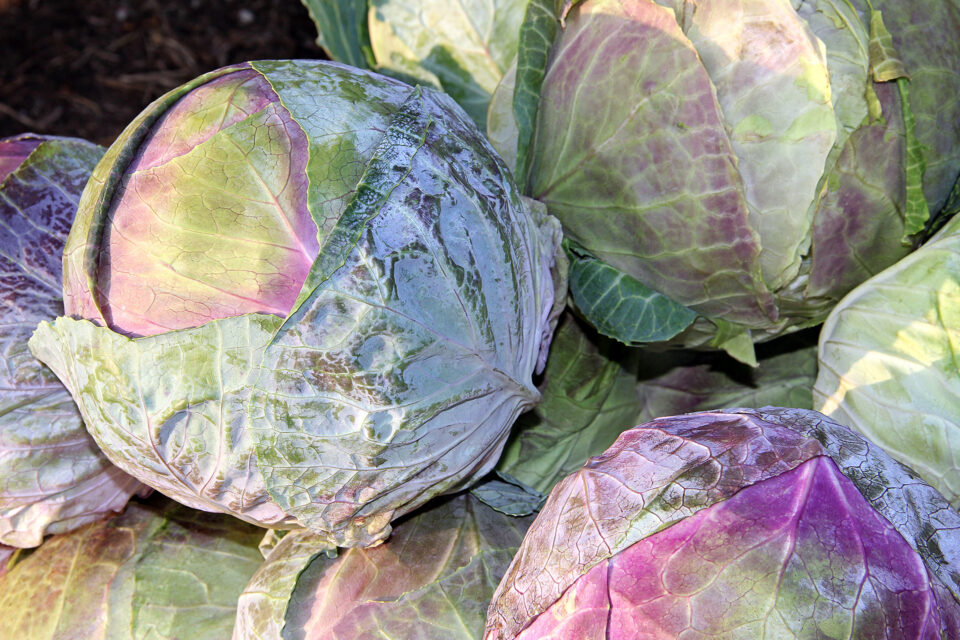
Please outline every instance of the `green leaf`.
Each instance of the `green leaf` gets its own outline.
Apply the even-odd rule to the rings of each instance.
[[[469,495],[462,495],[437,501],[398,523],[395,532],[386,542],[374,548],[342,550],[339,554],[326,553],[322,542],[305,531],[292,532],[282,540],[250,582],[239,601],[235,640],[303,640],[307,638],[350,640],[375,637],[384,640],[474,640],[482,635],[488,602],[532,519],[509,517],[496,512]]]
[[[471,491],[471,495],[490,507],[506,515],[517,517],[530,515],[539,510],[546,498],[544,494],[526,485],[520,481],[503,472],[497,472],[498,479],[489,479],[474,487]]]
[[[543,398],[536,408],[520,417],[498,463],[498,473],[511,475],[525,485],[545,494],[561,479],[578,468],[591,456],[601,454],[625,428],[632,427],[642,406],[637,391],[637,372],[642,354],[640,350],[626,348],[614,340],[602,336],[571,313],[565,313],[555,333],[540,390]]]
[[[491,95],[516,54],[520,26],[526,0],[498,0],[446,3],[423,0],[371,0],[369,15],[369,28],[373,52],[380,72],[431,85],[441,89],[453,98],[481,128],[485,128],[486,114]]]
[[[870,18],[870,68],[873,79],[877,82],[895,81],[900,95],[906,147],[904,221],[904,230],[901,242],[907,246],[915,245],[915,236],[924,230],[931,214],[924,193],[924,177],[926,166],[923,147],[916,135],[916,121],[909,99],[909,77],[907,69],[895,47],[893,38],[884,23],[881,11],[871,9]]]
[[[632,277],[595,258],[568,250],[571,262],[569,277],[569,287],[575,305],[585,318],[603,334],[629,345],[670,340],[691,325],[697,316],[696,312],[651,289]]]
[[[514,81],[513,100],[513,108],[518,132],[515,171],[520,187],[525,190],[527,174],[529,170],[531,147],[540,97],[540,91],[546,72],[548,55],[560,28],[560,22],[557,10],[557,0],[529,0],[520,30],[517,52],[517,69]]]
[[[301,0],[308,10],[318,30],[317,44],[322,47],[331,59],[359,68],[375,68],[369,36],[367,14],[367,0]]]
[[[812,389],[817,373],[817,332],[810,330],[757,345],[758,366],[754,367],[735,361],[726,354],[698,354],[694,357],[688,352],[667,352],[660,354],[649,354],[644,357],[640,383],[637,390],[643,408],[634,421],[640,423],[664,416],[734,407],[755,408],[770,406],[812,409]]]
[[[956,507],[960,502],[960,415],[955,398],[960,394],[960,219],[955,217],[929,243],[856,288],[839,303],[823,325],[819,353],[820,371],[814,388],[815,408],[863,433],[934,486]]]
[[[872,15],[872,10],[882,11],[882,21],[886,25],[896,53],[909,77],[910,97],[910,110],[916,121],[915,134],[922,150],[926,168],[923,176],[925,196],[930,210],[935,214],[942,208],[960,172],[960,126],[960,102],[956,98],[960,84],[957,79],[957,61],[960,57],[960,45],[956,25],[960,23],[960,4],[938,0],[915,0],[911,2],[900,0],[859,0],[856,4],[862,15]]]
[[[67,637],[88,640],[223,640],[229,637],[234,624],[238,595],[262,562],[256,546],[263,530],[228,517],[194,511],[165,499],[152,499],[148,504],[132,503],[122,515],[114,516],[52,539],[0,577],[0,637],[39,640],[60,640]]]
[[[875,82],[884,82],[909,77],[904,64],[895,48],[892,36],[884,24],[881,11],[871,10],[870,19],[870,34],[869,47],[870,71]]]
[[[901,77],[896,80],[901,98],[906,140],[906,163],[905,167],[906,189],[904,216],[904,233],[902,241],[905,245],[913,245],[915,235],[923,231],[930,217],[930,212],[923,188],[923,182],[926,169],[923,147],[916,135],[916,119],[910,105],[908,88],[910,80]]]
[[[740,325],[720,319],[712,319],[717,327],[716,333],[709,345],[722,349],[738,361],[753,367],[757,367],[757,361],[751,333],[749,329]]]

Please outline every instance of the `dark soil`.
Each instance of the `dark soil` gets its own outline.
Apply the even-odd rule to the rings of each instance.
[[[300,0],[83,0],[0,0],[0,138],[24,132],[80,137],[108,146],[135,115],[158,96],[201,73],[236,62],[259,59],[324,58],[322,50],[315,44],[316,30]]]

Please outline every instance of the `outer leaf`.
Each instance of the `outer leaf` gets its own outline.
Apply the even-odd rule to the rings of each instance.
[[[485,127],[486,112],[492,92],[517,52],[519,31],[525,5],[525,0],[495,0],[488,2],[469,0],[452,4],[436,4],[423,1],[374,0],[370,2],[369,27],[373,50],[379,70],[389,73],[396,72],[429,83],[435,78],[441,88],[462,106],[481,128]]]
[[[496,472],[496,478],[487,479],[471,489],[471,495],[490,507],[508,516],[525,516],[533,514],[541,508],[547,496],[528,486],[504,472]]]
[[[65,314],[96,319],[99,323],[107,324],[95,292],[101,252],[100,248],[107,220],[105,213],[109,210],[115,190],[121,181],[125,166],[134,159],[139,147],[166,109],[192,90],[220,77],[236,72],[244,67],[238,65],[217,70],[201,76],[162,96],[151,104],[132,121],[108,150],[94,170],[79,204],[76,217],[65,246],[63,260],[63,293]]]
[[[778,315],[757,263],[761,248],[759,237],[751,228],[746,197],[715,90],[697,52],[675,21],[673,12],[648,0],[636,0],[622,5],[614,0],[600,0],[575,6],[567,20],[567,26],[555,44],[540,101],[530,177],[530,195],[544,203],[563,222],[565,233],[597,258],[702,314],[726,316],[748,326],[766,326]],[[682,171],[662,171],[671,164],[687,167]],[[622,100],[624,94],[636,95],[636,100]]]
[[[779,0],[717,0],[697,6],[683,30],[695,48],[714,86],[744,189],[752,229],[759,233],[761,249],[759,262],[765,283],[772,290],[778,290],[797,275],[802,257],[809,249],[813,205],[829,153],[837,139],[838,125],[832,104],[825,49],[790,3]]]
[[[135,583],[132,604],[133,638],[205,638],[226,639],[232,634],[239,593],[263,561],[257,547],[263,533],[262,529],[237,522],[231,518],[207,514],[181,508],[174,512],[166,525],[147,541],[132,573]]]
[[[653,290],[629,275],[595,258],[573,254],[571,256],[571,264],[569,280],[570,292],[576,307],[592,325],[605,335],[628,345],[666,341],[676,336],[692,324],[697,317],[696,312]]]
[[[960,274],[960,222],[956,218],[925,246],[855,289],[834,310],[823,327],[819,351],[820,371],[814,390],[815,407],[865,434],[940,490],[955,505],[960,505],[960,416],[953,397],[960,392]]]
[[[792,336],[759,346],[759,367],[750,367],[736,362],[727,356],[676,352],[657,353],[649,350],[629,349],[599,335],[587,325],[567,313],[556,332],[550,359],[540,388],[543,398],[534,410],[521,416],[498,464],[498,470],[516,477],[520,482],[544,493],[587,461],[589,457],[601,454],[626,429],[660,416],[730,407],[758,407],[773,405],[810,409],[812,405],[811,389],[816,375],[816,346],[807,337]]]
[[[560,24],[556,0],[529,0],[520,29],[517,53],[517,67],[516,76],[510,87],[497,87],[498,91],[505,91],[511,102],[517,130],[515,172],[522,187],[526,186],[530,162],[530,153],[543,80],[545,76],[549,52],[558,34]]]
[[[754,407],[773,406],[812,409],[812,389],[817,373],[817,356],[816,345],[793,335],[760,346],[758,353],[758,366],[754,368],[723,358],[699,358],[700,362],[676,363],[677,357],[669,354],[661,355],[659,360],[667,362],[658,368],[667,369],[657,375],[643,375],[637,390],[642,408],[633,421],[638,424],[663,416],[733,407]],[[657,371],[656,360],[651,354],[644,357],[644,371]]]
[[[925,567],[939,586],[933,587],[946,611],[957,610],[960,590],[954,567],[960,559],[960,545],[956,539],[960,517],[937,492],[908,470],[855,434],[813,412],[787,409],[767,409],[695,414],[659,419],[625,432],[609,450],[557,485],[528,534],[491,604],[487,638],[513,638],[595,566],[628,550],[631,546],[728,499],[746,488],[784,474],[819,456],[829,456],[858,491],[922,559]],[[712,549],[721,550],[729,545],[720,538]],[[759,591],[770,594],[771,586],[756,585]],[[674,595],[682,597],[691,591],[678,589]],[[573,540],[573,545],[556,543]]]
[[[425,87],[404,104],[377,151],[340,228],[354,227],[357,239],[344,264],[318,286],[271,348],[253,400],[258,459],[270,492],[281,508],[315,531],[336,529],[338,544],[370,544],[386,535],[388,521],[438,494],[453,491],[490,470],[515,417],[538,397],[530,379],[538,361],[553,304],[549,265],[556,248],[534,228],[515,191],[503,188],[505,170],[470,124],[458,116],[447,99]]]
[[[368,4],[367,0],[302,0],[318,30],[317,44],[321,46],[331,59],[359,68],[374,66],[367,20]]]
[[[159,112],[150,134],[132,160],[114,168],[125,173],[112,199],[102,205],[85,200],[79,215],[106,216],[96,269],[105,276],[97,282],[97,296],[109,325],[126,334],[143,335],[196,326],[209,320],[256,312],[286,316],[294,304],[319,249],[345,207],[395,106],[411,90],[405,85],[329,63],[261,62],[208,80],[170,106],[158,101],[147,110]],[[314,115],[319,106],[337,118],[321,118]],[[297,120],[294,113],[314,116]]]
[[[283,639],[321,638],[351,640],[383,639],[410,640],[472,640],[481,634],[487,605],[496,584],[520,542],[531,519],[505,517],[464,494],[435,504],[399,523],[390,539],[376,548],[344,550],[338,557],[328,557],[321,546],[314,546],[311,558],[309,537],[298,533],[289,534],[258,572],[242,599],[234,638]],[[269,610],[252,611],[251,605],[268,603],[256,590],[275,594]],[[290,593],[291,576],[297,582]]]
[[[328,546],[321,537],[303,529],[299,529],[286,534],[267,556],[265,561],[253,575],[238,600],[236,622],[233,632],[233,640],[276,640],[280,638],[284,627],[285,615],[290,598],[304,569],[315,556],[324,554],[336,557],[336,548]]]
[[[956,61],[960,58],[960,40],[955,35],[960,27],[960,9],[955,2],[923,1],[918,4],[901,2],[897,0],[853,0],[855,4],[865,17],[875,10],[882,13],[882,19],[892,39],[893,46],[909,77],[909,106],[916,119],[915,131],[926,166],[923,178],[925,196],[931,212],[937,212],[942,208],[960,172],[960,105],[955,99],[960,76]]]
[[[633,425],[640,406],[636,389],[641,353],[638,349],[625,349],[613,341],[599,336],[568,312],[558,327],[540,390],[543,397],[536,409],[520,417],[496,469],[545,494],[561,479],[581,466],[588,457],[599,454],[609,446],[623,430]]]
[[[4,367],[0,371],[0,543],[24,548],[39,545],[45,534],[68,531],[123,507],[130,495],[143,486],[110,464],[91,439],[67,391],[50,370],[34,358],[25,344],[37,323],[63,314],[60,290],[61,268],[60,257],[82,188],[104,149],[82,140],[28,135],[0,141],[0,165],[10,159],[0,183],[0,293],[4,303],[0,310]]]
[[[261,562],[256,546],[262,531],[219,516],[194,513],[168,504],[162,507],[132,504],[125,513],[52,539],[0,578],[0,632],[3,636],[37,639],[83,638],[87,640],[170,639],[218,640],[230,636],[238,594]]]
[[[905,230],[902,242],[909,246],[913,242],[912,237],[923,231],[930,217],[930,212],[927,201],[923,192],[923,181],[926,171],[926,162],[921,144],[915,133],[916,121],[909,98],[908,85],[908,80],[902,77],[897,79],[897,85],[901,96],[906,138],[907,159],[905,168],[906,182]]]
[[[265,347],[282,320],[271,316],[242,316],[208,323],[202,327],[131,340],[93,323],[62,317],[40,325],[30,341],[31,350],[54,370],[70,391],[94,439],[115,464],[147,484],[189,506],[208,511],[222,511],[261,525],[289,525],[292,520],[270,501],[255,461],[253,437],[248,426],[250,385],[258,374]]]
[[[493,93],[487,112],[486,125],[486,135],[493,147],[515,175],[519,176],[517,169],[517,159],[519,134],[517,121],[514,113],[513,102],[517,69],[515,60],[504,74]]]
[[[784,294],[784,304],[797,312],[806,307],[805,314],[818,317],[851,289],[909,253],[902,241],[906,201],[906,174],[903,166],[907,145],[901,101],[895,84],[877,84],[874,91],[882,110],[882,119],[865,123],[851,134],[839,154],[818,204],[813,229],[813,244],[809,279],[801,300],[792,300],[792,291]]]

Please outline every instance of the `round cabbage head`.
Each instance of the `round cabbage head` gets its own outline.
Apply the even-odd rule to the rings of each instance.
[[[624,432],[611,447],[558,484],[533,524],[492,600],[487,622],[486,639],[677,638],[872,638],[892,640],[960,638],[960,585],[958,578],[960,516],[935,489],[862,437],[812,410],[769,408],[686,414],[654,420]]]
[[[0,309],[0,343],[4,365],[0,370],[0,545],[35,547],[49,534],[67,532],[123,507],[133,492],[145,487],[109,462],[90,437],[71,396],[51,370],[36,359],[27,348],[27,341],[38,323],[63,315],[60,256],[84,185],[105,150],[85,140],[26,134],[0,140],[0,297],[4,301]]]
[[[933,213],[942,209],[960,172],[960,75],[959,10],[955,3],[929,0],[908,3],[858,0],[584,0],[570,10],[546,54],[543,31],[526,24],[520,42],[540,40],[543,64],[536,79],[529,56],[522,58],[495,95],[488,122],[490,138],[518,161],[517,173],[529,196],[546,203],[580,253],[607,266],[573,267],[571,281],[575,303],[603,331],[626,342],[652,341],[612,322],[642,288],[691,311],[672,333],[686,345],[712,344],[750,361],[749,343],[820,322],[849,289],[906,255]],[[655,306],[646,300],[652,326],[657,324]],[[622,323],[642,323],[637,312]]]
[[[73,394],[96,441],[118,465],[151,486],[195,508],[224,511],[268,527],[305,527],[341,546],[373,544],[388,535],[390,521],[438,494],[458,490],[490,469],[516,416],[539,399],[530,377],[543,361],[555,308],[554,265],[559,225],[522,202],[508,172],[464,112],[443,94],[337,64],[317,61],[260,61],[219,69],[178,88],[149,106],[112,145],[87,186],[64,253],[65,318],[41,326],[30,343],[34,352],[54,369]]]

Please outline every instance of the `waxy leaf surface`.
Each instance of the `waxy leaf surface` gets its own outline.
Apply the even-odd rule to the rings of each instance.
[[[563,288],[558,223],[521,198],[506,169],[466,115],[451,99],[427,87],[412,88],[374,74],[320,61],[261,61],[220,71],[173,93],[189,103],[200,90],[258,87],[251,100],[259,105],[264,81],[289,115],[283,126],[302,130],[306,189],[309,237],[320,249],[295,289],[279,286],[291,306],[283,312],[230,314],[223,307],[203,324],[195,318],[184,328],[128,338],[109,323],[115,300],[100,295],[109,265],[90,251],[109,226],[101,219],[111,211],[105,190],[123,187],[116,175],[123,162],[154,155],[141,129],[163,140],[165,119],[178,117],[177,100],[162,98],[152,108],[168,115],[144,115],[106,155],[69,239],[65,290],[75,293],[73,312],[89,320],[62,319],[39,327],[31,346],[67,383],[97,441],[119,466],[176,499],[200,509],[224,511],[265,526],[304,526],[339,546],[372,545],[389,535],[389,522],[439,494],[455,492],[490,471],[517,415],[539,399],[531,375],[543,367]],[[248,120],[240,119],[192,149],[238,131]],[[276,168],[281,176],[293,175],[282,161]],[[198,220],[207,220],[211,211],[200,206]],[[301,151],[277,155],[288,160]]]
[[[700,548],[699,568],[708,574],[710,554],[729,559],[716,562],[717,593],[706,587],[698,572],[683,585],[688,568],[676,573],[663,569],[655,581],[626,581],[642,591],[631,600],[642,607],[660,597],[659,604],[688,616],[699,609],[698,618],[682,620],[666,634],[701,629],[721,635],[753,620],[765,634],[765,625],[834,618],[850,626],[852,610],[883,612],[877,637],[904,637],[895,614],[902,610],[898,580],[927,579],[929,595],[919,597],[919,620],[939,605],[941,632],[950,635],[960,622],[960,588],[955,567],[960,558],[960,517],[940,494],[905,467],[851,431],[812,411],[767,408],[691,414],[658,419],[625,432],[612,447],[557,485],[526,537],[490,606],[487,638],[514,638],[541,619],[551,629],[560,611],[568,627],[549,637],[602,637],[608,620],[607,570],[596,569],[597,582],[580,583],[598,566],[615,567],[625,553],[659,554],[658,540],[668,544],[659,563],[681,558],[684,542],[709,522],[723,522],[731,501],[756,486],[759,499],[746,498],[743,503],[759,525],[757,543],[767,541],[788,553],[758,554],[754,562],[729,546],[740,543],[736,537],[706,535],[714,544]],[[897,597],[886,600],[876,584],[868,584],[880,597],[871,598],[861,589],[871,561],[860,552],[860,570],[846,571],[843,549],[815,541],[850,537],[838,531],[846,524],[833,518],[813,533],[809,565],[790,565],[789,554],[807,552],[764,527],[777,527],[777,517],[767,519],[769,493],[777,503],[790,502],[777,487],[813,487],[813,478],[824,476],[827,497],[809,500],[811,523],[823,519],[818,507],[833,500],[847,503],[846,512],[871,515],[855,529],[863,536],[875,535],[917,555],[889,579],[878,577]],[[835,600],[809,612],[809,598],[790,591],[794,583],[810,589],[810,578]],[[733,573],[756,570],[755,579],[730,583],[743,597],[723,587],[726,565]],[[780,519],[801,522],[807,500],[805,488],[795,510]],[[795,609],[788,620],[767,614],[778,606]],[[804,637],[799,631],[769,637]],[[865,616],[859,623],[877,624],[875,617]],[[589,632],[595,613],[601,626]],[[573,606],[580,597],[595,605]],[[899,551],[891,562],[905,560]],[[856,496],[864,506],[852,506]],[[837,554],[837,563],[825,551]]]

